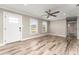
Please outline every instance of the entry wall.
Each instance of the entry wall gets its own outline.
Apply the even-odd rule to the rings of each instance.
[[[28,30],[30,30],[29,26],[30,28],[29,24],[30,26],[30,22],[29,22],[32,17],[33,19],[33,17],[21,14],[19,15],[22,15],[22,39],[24,40],[32,38],[37,37],[43,36],[48,34],[48,32],[46,33],[42,33],[42,21],[45,21],[40,19],[34,18],[38,20],[38,33],[33,35],[29,33],[31,32]],[[0,45],[3,44],[3,11],[7,11],[13,13],[19,14],[20,13],[10,11],[8,10],[0,9]],[[48,21],[47,20],[47,22],[48,22]]]

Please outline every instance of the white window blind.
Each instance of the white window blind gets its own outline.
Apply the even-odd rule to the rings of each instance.
[[[30,32],[36,34],[34,33],[38,33],[38,20],[34,19],[31,19],[30,22]]]

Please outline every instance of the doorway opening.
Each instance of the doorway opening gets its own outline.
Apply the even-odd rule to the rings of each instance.
[[[75,16],[73,17],[67,17],[66,20],[67,32],[66,38],[67,42],[67,44],[65,52],[67,55],[69,53],[69,49],[72,48],[75,43],[77,43],[77,17]]]

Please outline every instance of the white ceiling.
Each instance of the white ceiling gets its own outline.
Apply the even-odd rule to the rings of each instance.
[[[64,18],[70,16],[78,16],[79,14],[79,7],[78,7],[74,4],[27,4],[25,7],[24,4],[2,4],[4,5],[0,5],[0,7],[6,9],[20,13],[27,15],[31,15],[30,16],[38,18],[52,21],[53,20],[63,19]],[[53,12],[57,10],[58,10],[61,12],[57,14],[57,17],[50,17],[50,19],[47,19],[41,15],[44,15],[46,10],[48,10],[49,9],[53,10],[51,11]]]

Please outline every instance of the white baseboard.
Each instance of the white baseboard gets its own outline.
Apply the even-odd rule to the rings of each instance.
[[[48,34],[53,36],[54,35],[55,36],[66,37],[65,35],[58,35],[50,33]]]
[[[0,46],[4,46],[6,44],[0,44]]]
[[[36,38],[48,35],[48,33],[44,33],[46,34],[39,34],[31,36],[21,40],[19,41],[22,41],[30,39]],[[0,45],[1,46],[3,46],[9,43],[3,44],[5,43],[1,44]],[[16,42],[16,41],[15,40],[15,42]]]
[[[40,34],[31,36],[21,40],[21,41],[31,39],[40,37],[48,35],[48,33],[44,33],[46,34]]]
[[[76,38],[79,39],[79,37]]]

